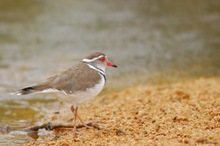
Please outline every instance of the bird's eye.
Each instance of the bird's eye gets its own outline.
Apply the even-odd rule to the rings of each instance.
[[[99,60],[102,62],[105,62],[106,60],[106,58],[105,57],[101,57]]]

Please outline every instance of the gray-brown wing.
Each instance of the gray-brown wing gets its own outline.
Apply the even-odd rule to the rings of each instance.
[[[88,88],[92,87],[99,82],[100,78],[100,76],[98,72],[97,71],[90,68],[85,64],[82,61],[74,66],[71,67],[66,70],[55,75],[49,78],[44,82],[36,85],[34,86],[27,87],[19,90],[16,94],[19,95],[29,94],[33,93],[38,92],[49,89],[54,89],[61,90],[65,92],[70,94],[75,92],[78,91],[83,91],[87,89]]]
[[[48,79],[50,88],[53,88],[64,91],[69,94],[73,93],[77,91],[83,91],[87,89],[88,88],[92,87],[100,81],[100,77],[99,73],[95,70],[88,67],[89,66],[81,62],[80,63],[76,65],[71,67],[65,71]]]

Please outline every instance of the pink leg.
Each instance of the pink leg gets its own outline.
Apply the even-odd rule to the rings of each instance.
[[[77,113],[77,109],[75,112],[74,106],[71,106],[71,111],[73,112],[74,116],[74,130],[73,128],[74,135],[77,135],[76,127],[76,123]]]
[[[83,122],[83,121],[78,114],[76,115],[82,124],[87,128],[91,128],[93,127],[89,126]],[[78,109],[78,107],[76,107],[76,112]]]
[[[74,114],[74,132],[76,132],[76,118],[78,118],[83,125],[87,128],[92,128],[92,127],[87,125],[87,123],[86,125],[78,114],[77,112],[78,110],[78,106],[76,106],[75,110],[73,105],[72,107],[71,105],[71,110]]]

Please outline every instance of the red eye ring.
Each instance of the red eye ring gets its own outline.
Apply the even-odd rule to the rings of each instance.
[[[99,60],[102,62],[105,62],[106,60],[106,58],[105,57],[101,57]]]

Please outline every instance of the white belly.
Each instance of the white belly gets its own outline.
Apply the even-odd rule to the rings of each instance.
[[[66,102],[73,105],[78,105],[83,102],[98,95],[101,91],[103,88],[105,84],[105,80],[103,76],[101,75],[100,74],[101,78],[101,79],[99,83],[97,84],[92,88],[86,89],[85,91],[81,92],[76,92],[73,94],[69,94],[64,96],[60,98],[61,101]]]

